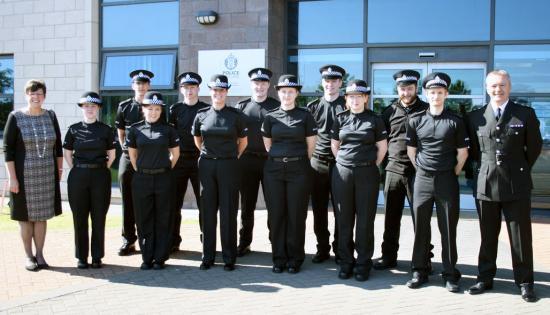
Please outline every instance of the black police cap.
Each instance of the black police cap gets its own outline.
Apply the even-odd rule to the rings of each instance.
[[[211,77],[209,84],[208,82],[208,87],[212,89],[228,89],[232,86],[229,84],[227,76],[220,74],[216,74]]]
[[[157,105],[164,106],[165,104],[163,100],[163,97],[161,93],[156,91],[148,91],[145,95],[143,100],[141,104],[145,106],[150,105]]]
[[[345,92],[346,95],[353,94],[364,94],[368,95],[372,92],[370,88],[364,80],[356,79],[353,80],[349,81],[346,87]]]
[[[336,79],[340,78],[341,79],[346,73],[346,71],[341,67],[337,65],[330,64],[322,66],[319,70],[323,79]]]
[[[102,106],[102,101],[100,95],[97,93],[92,91],[88,91],[88,92],[83,93],[79,100],[77,104],[80,106],[87,103],[95,104],[99,106]]]
[[[271,78],[273,74],[272,71],[266,68],[254,68],[248,72],[248,75],[251,81],[270,81]]]
[[[184,72],[179,75],[178,74],[177,80],[179,85],[200,85],[202,81],[202,79],[200,75],[196,73],[192,72]]]
[[[299,84],[298,79],[295,75],[289,74],[284,74],[279,77],[277,85],[274,87],[278,90],[281,88],[285,87],[289,87],[296,88],[299,92],[303,86]]]
[[[154,76],[154,74],[150,71],[141,69],[139,70],[135,70],[131,72],[130,73],[129,75],[132,80],[132,82],[138,81],[143,82],[150,82],[150,81]]]
[[[414,70],[412,70],[406,69],[408,70],[403,70],[396,72],[393,76],[394,79],[397,85],[404,85],[417,84],[419,79],[420,79],[420,73]]]
[[[451,83],[451,79],[446,73],[440,72],[433,72],[426,76],[423,80],[423,85],[424,89],[429,89],[437,87],[441,87],[447,89],[448,89]]]

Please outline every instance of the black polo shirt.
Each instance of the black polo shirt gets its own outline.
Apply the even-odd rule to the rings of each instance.
[[[199,110],[195,118],[192,130],[192,135],[202,137],[203,142],[200,152],[200,157],[211,158],[237,158],[238,154],[238,147],[237,142],[238,138],[243,138],[247,136],[247,129],[244,114],[239,110],[226,105],[220,110],[215,110],[213,106]]]
[[[137,165],[138,169],[154,169],[171,167],[171,165],[169,149],[179,146],[179,139],[176,131],[173,127],[162,121],[158,121],[154,123],[149,123],[144,120],[131,126],[127,135],[125,146],[137,149],[138,154],[137,159]]]
[[[73,151],[73,165],[80,164],[99,164],[104,163],[108,160],[107,151],[115,148],[114,131],[111,127],[101,122],[97,121],[96,122],[89,124],[82,122],[75,123],[68,128],[63,144],[63,148],[68,150]]]
[[[416,165],[424,170],[431,171],[444,171],[453,170],[457,162],[456,157],[458,148],[466,148],[468,145],[468,138],[462,118],[448,110],[444,109],[440,115],[434,116],[430,113],[429,109],[424,112],[420,112],[410,118],[407,131],[407,145],[413,147],[417,148]]]
[[[263,137],[272,138],[272,145],[268,155],[271,157],[298,157],[307,156],[307,146],[306,137],[317,135],[317,126],[313,117],[309,111],[299,107],[286,111],[280,107],[268,113],[264,120],[262,127],[262,133]]]
[[[209,107],[210,105],[200,101],[195,104],[190,106],[182,102],[177,103],[170,106],[169,115],[169,124],[176,128],[180,141],[180,149],[181,153],[195,154],[199,155],[199,151],[195,145],[193,136],[191,132],[192,126],[198,110]]]
[[[261,153],[266,154],[261,132],[261,127],[265,117],[269,111],[274,110],[280,106],[279,102],[273,98],[267,96],[267,99],[259,103],[250,98],[248,98],[238,103],[235,107],[241,110],[246,117],[246,124],[248,128],[248,145],[245,152]]]
[[[402,106],[401,102],[398,100],[389,106],[381,113],[388,133],[388,162],[385,170],[404,175],[409,174],[415,170],[407,154],[406,131],[409,118],[414,114],[428,109],[429,105],[418,98],[414,103],[406,107]]]
[[[312,113],[318,128],[317,140],[314,152],[319,155],[324,156],[332,156],[331,145],[331,132],[334,121],[337,114],[346,110],[346,102],[344,96],[340,96],[332,102],[328,102],[324,97],[322,97],[312,102],[307,105],[308,110]]]
[[[375,163],[377,158],[377,151],[376,142],[383,140],[387,138],[387,133],[385,125],[381,117],[380,117],[370,110],[366,110],[361,113],[355,114],[348,110],[338,114],[334,122],[331,135],[332,139],[340,141],[340,148],[337,155],[336,160],[339,164],[350,167],[359,166],[363,163]]]

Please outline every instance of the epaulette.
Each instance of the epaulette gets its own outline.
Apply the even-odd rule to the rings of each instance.
[[[133,127],[144,123],[145,121],[146,120],[142,120],[137,122],[136,122],[130,125],[132,126],[129,127]]]
[[[200,109],[196,112],[198,113],[201,112],[205,112],[209,110],[211,107],[205,107]]]
[[[309,108],[311,106],[315,105],[319,103],[321,99],[319,98],[316,99],[308,103],[308,104],[305,106]]]
[[[131,98],[124,100],[119,103],[119,106],[122,106],[128,104],[126,103],[130,103],[132,102],[132,98]]]
[[[347,109],[343,111],[336,114],[336,116],[342,116],[346,114],[349,114],[350,113],[350,109]]]
[[[296,109],[308,112],[310,111],[305,107],[303,107],[295,106]]]
[[[240,113],[241,113],[243,112],[239,109],[235,107],[227,106],[226,107],[227,109],[233,112]]]
[[[251,101],[251,97],[247,97],[247,98],[242,99],[238,101],[237,100],[237,104],[241,104],[250,102]]]

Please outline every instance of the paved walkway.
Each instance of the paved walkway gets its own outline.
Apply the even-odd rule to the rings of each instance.
[[[272,274],[271,269],[270,246],[267,236],[266,211],[257,211],[252,254],[238,260],[235,272],[224,272],[221,264],[207,271],[200,271],[200,244],[195,210],[185,210],[183,214],[185,221],[182,227],[183,238],[182,251],[174,255],[164,271],[139,271],[140,254],[120,258],[115,254],[120,243],[119,230],[114,228],[107,229],[105,267],[98,270],[80,270],[75,268],[72,230],[49,231],[45,254],[52,269],[33,273],[23,269],[23,253],[17,232],[0,231],[0,313],[60,314],[133,313],[270,313],[285,314],[311,312],[323,314],[406,313],[458,313],[475,312],[479,314],[508,313],[547,313],[550,307],[550,215],[535,217],[534,229],[535,275],[537,292],[541,300],[536,303],[526,303],[522,301],[512,279],[510,250],[504,225],[499,246],[498,270],[494,291],[478,296],[471,296],[466,293],[451,294],[443,288],[440,276],[440,240],[435,217],[432,222],[436,257],[434,266],[436,271],[427,287],[416,290],[409,289],[404,285],[410,276],[408,272],[413,236],[410,215],[403,218],[399,267],[389,271],[372,271],[370,279],[363,283],[338,279],[336,266],[333,261],[317,265],[310,263],[311,254],[315,253],[315,239],[312,229],[312,214],[308,215],[306,249],[308,256],[300,274]],[[475,282],[477,254],[480,240],[477,221],[473,213],[463,213],[458,228],[459,269],[464,274],[461,283],[464,290]],[[376,248],[375,257],[379,255],[384,216],[381,212],[375,219]],[[120,206],[112,206],[111,215],[120,215]]]

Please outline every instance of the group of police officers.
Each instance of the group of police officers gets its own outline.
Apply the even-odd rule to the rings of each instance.
[[[282,103],[268,96],[272,72],[264,68],[250,69],[251,96],[230,107],[225,104],[230,84],[224,75],[214,75],[208,84],[212,105],[201,102],[198,97],[201,75],[187,71],[177,77],[183,101],[170,106],[167,112],[161,93],[149,91],[152,72],[140,69],[130,73],[135,96],[119,104],[115,124],[123,151],[119,166],[119,181],[122,197],[123,218],[121,256],[132,254],[138,239],[143,259],[142,269],[162,269],[170,253],[178,250],[182,239],[180,235],[181,209],[189,180],[197,202],[203,247],[202,270],[209,269],[215,262],[217,215],[219,210],[223,261],[228,272],[235,268],[236,258],[251,252],[255,210],[260,184],[267,199],[269,237],[273,247],[273,272],[299,272],[303,257],[307,200],[311,197],[317,248],[311,262],[321,263],[329,259],[331,246],[340,267],[338,278],[366,281],[371,269],[387,269],[397,266],[401,217],[406,197],[410,205],[415,233],[412,261],[413,278],[406,283],[409,288],[421,288],[432,271],[431,216],[435,204],[442,245],[442,274],[446,290],[458,293],[461,274],[457,268],[456,230],[460,211],[458,177],[468,157],[475,163],[476,177],[474,190],[481,232],[477,282],[467,292],[477,294],[492,289],[502,214],[506,220],[511,246],[515,281],[525,302],[537,301],[533,286],[533,261],[530,213],[531,169],[541,151],[542,141],[537,117],[531,108],[510,101],[511,79],[506,71],[496,70],[486,76],[486,89],[491,102],[461,117],[444,106],[452,79],[439,71],[421,79],[428,103],[417,96],[420,74],[413,70],[400,70],[393,76],[399,98],[379,115],[368,109],[370,89],[364,80],[350,80],[345,88],[345,96],[340,95],[346,70],[336,65],[327,65],[319,68],[324,95],[301,109],[294,103],[302,87],[294,75],[282,75],[275,87]],[[374,260],[374,228],[381,165],[385,165],[385,224],[381,257]],[[335,216],[333,240],[331,245],[328,219],[329,199]],[[237,213],[240,192],[241,227],[237,234]],[[100,95],[88,93],[95,104],[101,104]]]

